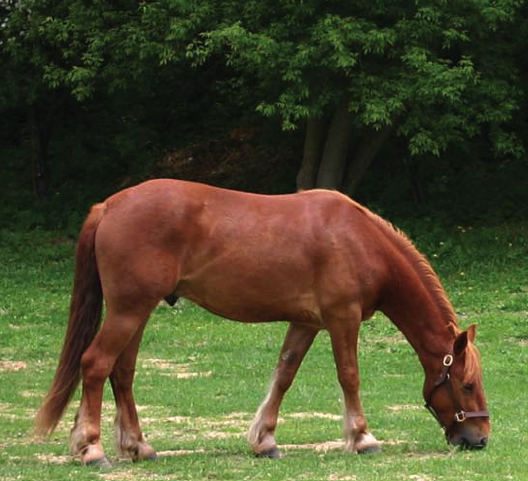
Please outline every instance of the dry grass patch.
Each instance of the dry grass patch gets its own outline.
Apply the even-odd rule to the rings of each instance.
[[[25,391],[21,391],[21,393],[22,397],[27,398],[42,398],[43,396],[43,394],[39,392],[31,391],[27,391],[27,390]]]
[[[327,479],[329,481],[354,481],[357,479],[356,476],[352,475],[346,475],[335,473],[334,474],[330,474]]]
[[[330,441],[319,443],[295,444],[289,444],[279,445],[279,449],[280,448],[287,450],[305,449],[314,450],[318,452],[325,452],[335,450],[342,450],[345,446],[345,442],[342,440],[333,440],[335,441]]]
[[[199,449],[191,450],[184,449],[180,450],[176,450],[158,451],[157,453],[159,457],[166,457],[181,456],[197,454],[202,454],[207,452],[206,450],[202,448],[197,448]],[[212,450],[211,453],[213,452]]]
[[[328,419],[332,420],[341,421],[342,419],[342,415],[332,414],[334,413],[316,412],[299,412],[297,413],[293,413],[285,415],[284,418],[305,419],[317,418],[322,419]]]
[[[27,363],[23,361],[0,361],[0,373],[9,372],[17,372],[19,371],[27,368]]]
[[[248,413],[232,413],[219,418],[180,416],[170,416],[162,418],[142,418],[141,425],[150,427],[145,430],[149,440],[153,440],[157,438],[164,438],[170,432],[171,436],[178,438],[181,441],[193,441],[197,439],[223,439],[244,436],[250,423],[251,417]]]
[[[73,458],[72,456],[61,455],[46,455],[40,454],[35,456],[40,461],[45,464],[54,464],[63,465],[71,462]]]
[[[419,410],[423,410],[423,407],[419,405],[389,405],[391,406],[387,406],[389,410],[398,412],[399,411]]]
[[[110,481],[123,481],[134,480],[138,479],[136,474],[132,472],[128,471],[113,471],[115,472],[100,473],[99,475],[102,479]]]
[[[163,376],[174,377],[178,379],[186,379],[200,377],[210,377],[213,371],[197,372],[192,368],[192,363],[178,363],[162,359],[151,358],[149,359],[140,360],[140,366],[145,369],[155,369],[159,371],[159,375]]]

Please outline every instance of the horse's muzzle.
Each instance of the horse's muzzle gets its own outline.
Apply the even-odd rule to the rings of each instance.
[[[479,450],[483,449],[487,446],[488,442],[488,438],[484,436],[477,444],[473,444],[468,442],[464,439],[461,446],[463,450],[464,449],[475,450]]]
[[[457,440],[450,440],[451,444],[459,446],[461,450],[482,450],[487,446],[488,442],[488,437],[484,437],[477,439],[468,439],[463,436]]]

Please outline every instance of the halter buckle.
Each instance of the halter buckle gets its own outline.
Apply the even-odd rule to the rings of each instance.
[[[455,413],[454,417],[456,422],[464,422],[466,419],[466,415],[465,411],[461,410],[460,412]]]
[[[444,357],[443,362],[443,366],[448,367],[450,367],[453,363],[453,355],[449,354],[448,354]]]

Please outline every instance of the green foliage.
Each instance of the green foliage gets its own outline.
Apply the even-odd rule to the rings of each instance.
[[[483,156],[492,170],[526,155],[525,144],[528,133],[523,111],[526,101],[528,32],[525,3],[520,0],[412,2],[363,1],[355,2],[287,1],[169,0],[105,2],[34,0],[0,0],[0,152],[3,183],[0,222],[21,227],[65,225],[82,216],[89,204],[132,180],[146,176],[151,162],[168,150],[212,137],[230,127],[253,123],[281,123],[283,130],[295,131],[308,117],[328,118],[339,100],[347,97],[357,136],[368,126],[377,129],[393,124],[397,125],[393,159],[414,157],[443,170],[446,161],[454,175],[461,164],[473,165],[471,156]],[[31,200],[31,189],[35,190],[35,165],[40,156],[52,172],[46,199]],[[440,175],[437,190],[443,190],[447,182]],[[35,133],[41,134],[41,149],[35,143]]]
[[[399,134],[406,137],[411,155],[441,154],[451,142],[476,136],[486,123],[497,129],[511,121],[514,112],[519,109],[520,89],[513,81],[516,73],[515,61],[508,49],[507,30],[515,20],[521,2],[439,2],[429,5],[377,2],[334,5],[323,5],[319,2],[268,2],[247,2],[234,12],[229,2],[220,2],[218,23],[189,45],[187,55],[196,63],[205,63],[212,55],[224,55],[227,64],[245,75],[256,78],[261,88],[261,100],[256,109],[267,116],[281,116],[284,129],[294,129],[300,121],[314,115],[324,115],[346,91],[350,99],[350,110],[355,113],[357,125],[369,125],[378,128],[400,120]],[[497,153],[521,156],[524,147],[512,136],[495,137]],[[504,46],[498,56],[496,44]]]

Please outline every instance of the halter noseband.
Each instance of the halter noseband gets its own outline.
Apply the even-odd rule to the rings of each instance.
[[[444,356],[443,363],[442,372],[435,382],[434,386],[426,400],[425,406],[444,430],[448,443],[450,434],[456,423],[461,423],[472,418],[489,418],[489,414],[487,410],[466,412],[461,406],[455,396],[450,378],[450,370],[453,363],[453,352],[452,352]],[[440,386],[445,386],[455,408],[455,412],[453,420],[449,426],[443,423],[440,417],[431,404],[431,401],[434,394]]]

